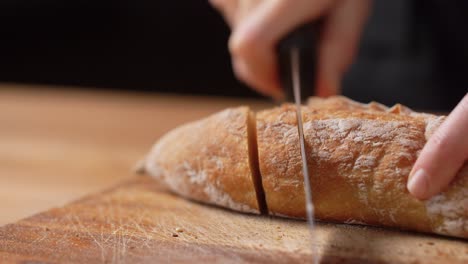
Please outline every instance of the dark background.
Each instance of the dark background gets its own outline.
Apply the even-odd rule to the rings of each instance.
[[[54,84],[89,87],[89,89],[130,89],[134,90],[250,97],[260,97],[234,79],[230,65],[230,59],[226,46],[229,30],[218,13],[211,8],[206,0],[174,1],[136,0],[131,1],[115,0],[79,0],[69,1],[47,0],[3,0],[0,4],[0,81],[27,83]],[[468,15],[468,1],[404,0],[375,0],[372,13],[365,31],[358,56],[343,82],[343,94],[362,101],[376,100],[386,104],[399,102],[418,109],[450,111],[468,90]]]

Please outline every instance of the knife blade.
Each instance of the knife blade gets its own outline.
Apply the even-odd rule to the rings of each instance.
[[[302,108],[301,95],[300,72],[299,66],[300,62],[299,50],[296,46],[291,49],[291,64],[292,78],[294,98],[296,109],[296,114],[298,129],[299,140],[301,153],[302,163],[302,170],[304,181],[305,200],[306,208],[307,221],[309,226],[310,238],[313,250],[313,242],[314,237],[313,233],[314,229],[314,209],[312,197],[312,190],[310,180],[310,176],[308,166],[304,135],[302,115],[301,106]],[[314,262],[318,264],[318,258],[314,256]]]
[[[298,129],[298,133],[300,148],[300,152],[302,163],[302,172],[304,181],[305,207],[310,236],[310,242],[314,254],[314,209],[312,197],[312,192],[309,169],[307,164],[307,153],[304,135],[302,113],[301,109],[302,105],[303,91],[311,92],[315,83],[316,50],[315,46],[317,42],[316,40],[317,30],[316,32],[317,23],[309,23],[299,28],[281,41],[279,45],[279,55],[280,77],[288,99],[293,99],[296,107],[296,114]],[[320,257],[313,255],[313,259],[314,263],[318,263]],[[309,73],[300,75],[305,69]]]
[[[305,142],[303,128],[303,124],[301,106],[302,108],[301,95],[300,72],[299,68],[299,64],[300,60],[298,48],[294,46],[291,50],[291,67],[293,84],[293,88],[294,98],[296,109],[296,115],[298,127],[299,140],[301,153],[302,163],[302,169],[304,180],[304,184],[306,204],[306,213],[309,226],[312,232],[314,225],[314,208],[312,198],[312,190],[310,181],[310,177],[307,160],[307,154],[305,146]]]

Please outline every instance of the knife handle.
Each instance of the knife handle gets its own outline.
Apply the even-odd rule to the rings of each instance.
[[[299,51],[299,61],[301,96],[301,101],[313,95],[316,82],[316,72],[318,56],[317,51],[319,36],[319,22],[315,21],[303,25],[299,27],[280,41],[277,47],[277,57],[278,61],[280,82],[286,96],[286,100],[290,102],[294,101],[292,80],[291,57],[291,50],[293,47],[297,47]]]

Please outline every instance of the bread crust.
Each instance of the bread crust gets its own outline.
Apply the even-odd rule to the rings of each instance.
[[[468,163],[463,167],[449,187],[442,193],[426,201],[420,201],[409,194],[406,188],[408,176],[422,148],[446,117],[414,112],[405,106],[397,105],[389,108],[377,103],[362,104],[343,97],[332,97],[328,99],[313,98],[302,108],[306,146],[316,218],[336,222],[385,226],[468,238]],[[174,192],[187,198],[244,212],[257,213],[268,207],[269,214],[278,216],[305,219],[305,211],[302,166],[298,139],[295,106],[286,104],[282,106],[259,112],[256,116],[256,130],[252,131],[254,114],[246,107],[228,109],[201,120],[184,125],[168,133],[157,142],[145,161],[144,167],[147,172]]]
[[[463,237],[468,237],[468,175],[463,169],[448,189],[441,194],[427,201],[420,201],[409,194],[406,188],[407,178],[422,148],[433,132],[442,122],[444,117],[416,113],[401,105],[390,108],[374,103],[364,105],[342,97],[335,97],[330,99],[313,99],[302,108],[306,146],[314,201],[316,218],[328,221],[386,226]],[[294,106],[286,104],[280,107],[263,111],[257,114],[257,127],[260,170],[269,214],[297,218],[305,218],[305,211],[302,169]]]
[[[250,111],[248,107],[239,107],[237,108],[227,109],[201,120],[186,124],[171,131],[161,138],[155,145],[145,160],[145,169],[148,173],[175,193],[187,198],[202,202],[216,205],[243,212],[256,213],[260,212],[256,196],[256,192],[252,178],[252,169],[249,162],[248,121]]]

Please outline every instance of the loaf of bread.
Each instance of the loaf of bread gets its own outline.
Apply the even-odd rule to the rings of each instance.
[[[377,103],[362,104],[343,97],[332,97],[327,99],[311,98],[302,109],[307,154],[316,218],[325,221],[382,226],[468,238],[468,163],[461,169],[452,183],[445,191],[426,201],[420,201],[409,194],[406,188],[408,176],[423,146],[445,117],[413,112],[409,108],[399,105],[389,108]],[[144,170],[175,193],[187,198],[243,212],[262,213],[284,217],[305,219],[305,204],[301,157],[298,136],[295,107],[288,104],[255,114],[246,107],[228,109],[201,120],[187,124],[173,130],[159,140],[145,159]]]

